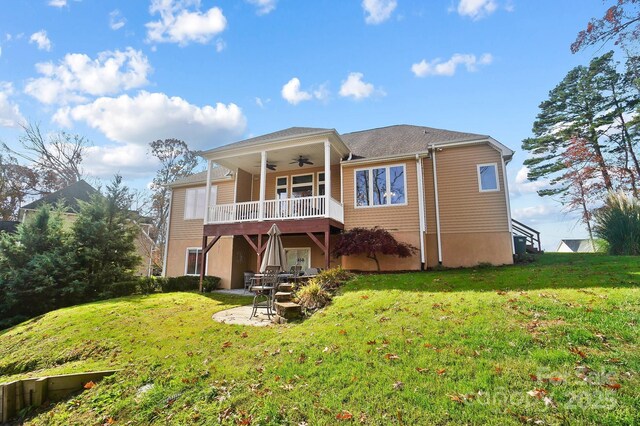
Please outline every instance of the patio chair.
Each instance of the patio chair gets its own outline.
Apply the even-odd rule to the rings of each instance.
[[[302,269],[302,265],[295,265],[290,267],[290,274],[294,275],[293,276],[294,285],[298,283],[298,279],[301,274]]]
[[[245,291],[249,291],[250,288],[252,283],[252,279],[255,275],[255,273],[251,272],[244,272],[244,287]]]
[[[263,275],[252,277],[250,291],[254,293],[252,312],[250,318],[252,318],[257,315],[258,309],[264,309],[269,318],[274,315],[272,307],[273,303],[273,296],[278,284],[278,272],[280,271],[280,267],[269,266]]]

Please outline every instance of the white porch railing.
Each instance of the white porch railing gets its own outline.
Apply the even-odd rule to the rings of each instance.
[[[326,217],[326,196],[311,196],[306,197],[270,200],[264,200],[262,220],[281,220]],[[211,206],[209,207],[207,224],[213,224],[260,221],[260,201],[251,201]],[[333,219],[343,224],[344,216],[343,205],[332,197],[329,203],[328,216]]]

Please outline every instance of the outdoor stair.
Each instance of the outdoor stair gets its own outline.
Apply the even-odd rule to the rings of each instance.
[[[299,304],[292,302],[283,302],[277,301],[275,304],[276,315],[275,322],[282,323],[302,318],[302,308]]]
[[[292,292],[294,288],[294,284],[292,283],[281,283],[280,285],[279,283],[278,290],[280,292]]]
[[[275,300],[278,302],[287,302],[291,301],[293,297],[292,292],[286,291],[279,291],[275,293]]]

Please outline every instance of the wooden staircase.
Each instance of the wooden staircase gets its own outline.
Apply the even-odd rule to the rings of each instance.
[[[542,253],[540,238],[540,232],[512,218],[512,230],[514,236],[522,236],[526,238],[526,249],[528,253],[536,254],[537,253]]]
[[[274,318],[274,322],[279,323],[285,323],[291,320],[302,319],[302,308],[299,304],[292,302],[293,294],[294,284],[290,283],[283,283],[279,285],[278,290],[275,294],[275,303],[274,303],[276,314]]]

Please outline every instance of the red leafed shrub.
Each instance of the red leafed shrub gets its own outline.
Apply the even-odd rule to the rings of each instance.
[[[417,251],[417,248],[407,243],[399,242],[387,231],[378,227],[372,228],[353,228],[345,233],[341,234],[333,250],[333,255],[337,257],[341,256],[358,255],[363,255],[375,261],[378,272],[380,271],[379,254],[397,256],[403,258],[409,257]]]

